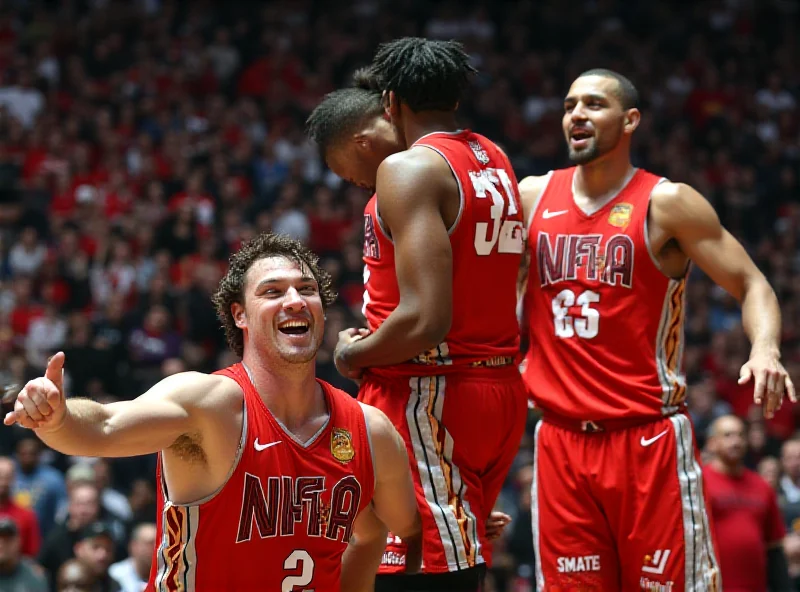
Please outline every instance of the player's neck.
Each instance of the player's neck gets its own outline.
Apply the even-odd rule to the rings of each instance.
[[[740,476],[743,472],[743,467],[741,463],[731,464],[724,461],[718,457],[714,457],[711,461],[711,465],[719,472],[728,476],[735,477]]]
[[[407,145],[410,146],[422,137],[429,134],[439,132],[454,132],[460,130],[455,116],[455,112],[449,111],[425,111],[414,113],[407,111],[404,121],[403,130]]]
[[[290,431],[302,431],[303,426],[326,412],[327,406],[324,395],[315,378],[315,362],[293,364],[260,359],[257,355],[249,355],[246,351],[243,362],[258,393],[270,413]]]
[[[574,176],[573,185],[575,192],[584,197],[591,199],[600,199],[615,191],[619,190],[632,171],[633,167],[629,159],[615,159],[609,159],[578,166]]]

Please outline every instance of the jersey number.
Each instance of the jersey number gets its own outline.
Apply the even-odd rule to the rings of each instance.
[[[499,253],[522,253],[524,248],[523,239],[523,227],[522,222],[515,220],[502,220],[507,206],[507,215],[511,216],[518,213],[512,182],[504,169],[487,168],[476,172],[471,171],[469,175],[477,198],[486,198],[488,194],[492,199],[493,204],[490,211],[490,215],[492,219],[492,232],[489,236],[489,224],[485,222],[477,222],[474,243],[477,255],[489,255],[496,246]],[[498,187],[502,188],[503,193],[499,192]]]
[[[284,569],[289,570],[296,570],[301,563],[302,571],[300,575],[294,575],[285,577],[281,586],[281,592],[292,592],[296,586],[305,586],[311,583],[313,577],[314,567],[314,561],[306,550],[294,550],[287,558],[284,563]]]
[[[575,334],[584,339],[591,339],[597,336],[599,329],[600,312],[591,306],[600,302],[600,295],[590,290],[585,291],[576,297],[572,290],[566,289],[556,295],[552,302],[552,310],[554,315],[555,335],[562,338],[572,338]],[[581,306],[580,316],[573,316],[569,314],[569,308],[574,306]]]

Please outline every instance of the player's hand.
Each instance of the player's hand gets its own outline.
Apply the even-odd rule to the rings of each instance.
[[[352,368],[346,359],[346,349],[353,343],[365,337],[371,333],[367,328],[349,328],[338,333],[339,340],[335,349],[334,356],[334,361],[337,369],[341,375],[356,381],[360,380],[363,370],[359,368]]]
[[[37,378],[28,382],[25,386],[17,395],[14,404],[14,410],[6,414],[4,421],[4,425],[11,425],[15,423],[25,428],[51,431],[62,425],[66,414],[66,405],[63,390],[63,369],[65,357],[64,352],[58,352],[49,360],[44,377]]]
[[[777,355],[770,353],[762,353],[754,351],[747,363],[742,366],[738,383],[745,384],[754,378],[754,402],[758,405],[764,405],[764,416],[768,419],[772,418],[774,414],[782,405],[784,393],[788,394],[789,398],[793,403],[797,401],[796,391],[792,381],[784,367],[780,362]]]
[[[512,520],[510,516],[504,513],[496,511],[492,511],[486,525],[486,538],[491,541],[498,539],[502,534],[506,526],[511,523]]]

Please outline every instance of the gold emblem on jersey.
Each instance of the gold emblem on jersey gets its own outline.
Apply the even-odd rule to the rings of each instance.
[[[331,451],[334,458],[342,463],[346,463],[352,460],[355,456],[355,452],[352,443],[352,438],[350,432],[344,429],[334,427],[331,438]]]
[[[624,229],[629,225],[632,216],[633,206],[627,202],[614,205],[609,215],[608,223],[616,227]]]

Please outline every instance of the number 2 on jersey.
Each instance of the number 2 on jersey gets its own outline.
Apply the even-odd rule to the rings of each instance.
[[[477,198],[486,198],[487,194],[491,197],[493,204],[490,211],[492,222],[492,231],[489,237],[489,224],[485,222],[477,222],[474,243],[477,254],[482,256],[489,255],[497,245],[497,253],[522,253],[524,247],[522,222],[514,220],[502,220],[507,203],[507,215],[511,216],[518,213],[513,186],[507,172],[502,169],[489,168],[475,172],[470,170],[469,175]],[[502,186],[503,194],[498,190],[498,186]]]
[[[281,592],[292,592],[296,586],[305,586],[311,583],[313,578],[314,566],[314,561],[306,550],[294,550],[287,558],[284,563],[284,569],[289,570],[296,570],[300,564],[302,570],[300,575],[294,575],[285,577],[281,586]]]
[[[572,290],[566,289],[558,293],[552,301],[552,310],[554,315],[555,335],[562,338],[572,338],[575,334],[584,339],[591,339],[597,336],[599,329],[600,312],[590,306],[600,302],[600,294],[590,290],[585,291],[577,297]],[[570,315],[569,309],[574,306],[581,306],[580,316]]]

